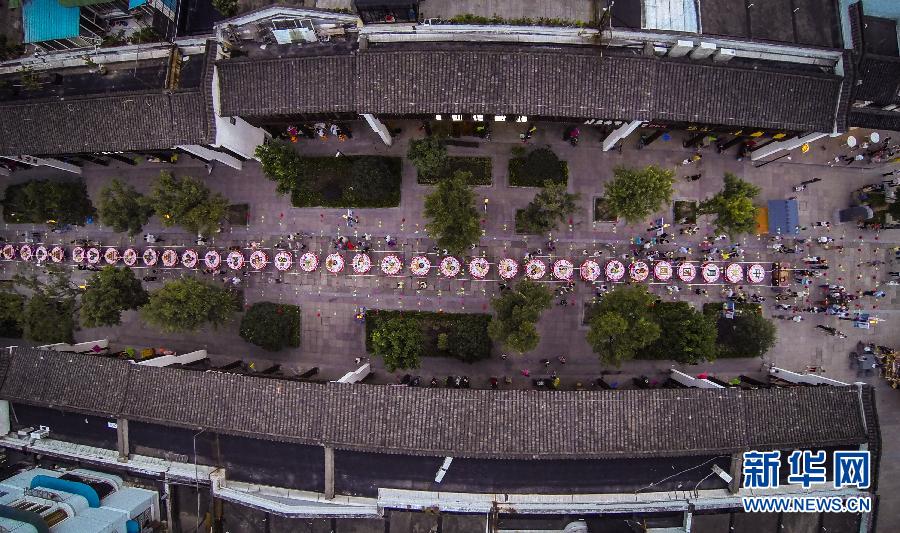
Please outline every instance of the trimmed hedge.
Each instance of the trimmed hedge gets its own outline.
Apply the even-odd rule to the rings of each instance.
[[[382,322],[399,317],[418,321],[423,331],[423,346],[422,355],[426,357],[453,357],[469,363],[489,358],[491,354],[491,341],[486,330],[491,316],[486,314],[441,313],[431,312],[381,310],[369,310],[366,314],[366,349],[372,351],[371,339],[372,333]],[[441,334],[446,334],[445,341],[438,341]],[[446,344],[446,348],[439,347],[439,344]]]
[[[476,186],[488,186],[492,184],[492,162],[490,157],[448,156],[447,161],[447,167],[445,171],[442,175],[434,177],[417,175],[417,181],[419,184],[432,185],[436,184],[441,180],[450,178],[458,171],[468,172],[472,177],[468,180],[469,185]]]
[[[239,333],[244,340],[270,351],[277,351],[287,347],[299,347],[301,340],[301,312],[298,306],[268,302],[260,302],[252,305],[244,315],[241,321]]]
[[[531,187],[542,187],[544,182],[548,180],[559,183],[567,184],[568,172],[568,167],[566,162],[559,159],[551,149],[541,148],[532,151],[523,157],[515,157],[509,160],[509,182],[510,186]]]
[[[377,156],[344,156],[340,157],[298,157],[296,171],[298,175],[295,186],[290,194],[293,207],[327,207],[350,208],[377,207],[397,207],[400,202],[401,180],[401,159],[397,157]]]

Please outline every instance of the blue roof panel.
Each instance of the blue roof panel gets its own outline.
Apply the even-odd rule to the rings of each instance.
[[[147,0],[129,0],[128,9],[130,10],[143,5],[147,3]]]
[[[767,205],[768,209],[768,229],[770,235],[794,235],[799,234],[799,215],[798,202],[795,200],[770,200]]]
[[[80,7],[65,7],[60,5],[57,0],[25,0],[22,12],[25,38],[25,43],[31,43],[57,39],[65,39],[77,37],[79,32]]]

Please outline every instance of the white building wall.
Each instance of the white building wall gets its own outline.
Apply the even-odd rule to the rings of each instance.
[[[212,83],[212,96],[215,115],[216,137],[214,146],[228,149],[248,159],[255,158],[255,149],[266,141],[266,134],[264,130],[253,126],[239,117],[221,117],[220,92],[217,67],[215,67]]]

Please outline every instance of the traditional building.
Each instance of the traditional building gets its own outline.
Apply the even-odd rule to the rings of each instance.
[[[856,64],[857,80],[853,92],[853,106],[849,115],[849,125],[875,129],[883,129],[900,131],[900,36],[900,5],[889,3],[880,4],[872,3],[872,15],[867,14],[866,2],[858,2],[849,6],[850,31],[853,49],[853,58]]]
[[[868,450],[872,456],[872,483],[870,489],[834,489],[830,484],[817,486],[805,495],[847,497],[871,495],[876,489],[881,444],[872,388],[864,385],[754,389],[677,389],[547,392],[401,388],[386,386],[312,383],[171,367],[155,368],[107,357],[16,348],[0,357],[0,420],[50,428],[38,442],[11,435],[0,439],[0,445],[30,453],[53,454],[91,464],[113,464],[137,472],[160,471],[162,475],[203,484],[218,498],[285,516],[375,517],[392,508],[431,509],[446,513],[514,514],[518,515],[637,516],[671,512],[689,522],[708,514],[733,514],[745,495],[794,495],[791,485],[762,491],[741,486],[741,454],[745,451],[824,449],[830,455],[836,450]],[[842,527],[829,517],[829,531],[870,531],[873,512],[840,517]],[[780,521],[761,527],[770,517],[752,514],[738,531],[776,531]]]

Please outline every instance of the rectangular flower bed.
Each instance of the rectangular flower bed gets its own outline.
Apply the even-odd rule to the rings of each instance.
[[[486,330],[491,316],[484,314],[443,313],[410,311],[379,310],[369,310],[366,314],[366,348],[371,351],[371,335],[380,322],[399,317],[416,320],[421,325],[423,336],[423,355],[427,357],[452,357],[468,362],[489,358],[491,353],[491,341]]]

